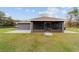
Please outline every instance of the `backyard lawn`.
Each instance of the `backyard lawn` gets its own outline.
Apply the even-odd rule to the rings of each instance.
[[[0,28],[0,33],[2,33],[10,31],[15,30],[15,28]]]
[[[77,32],[79,32],[79,28],[73,27],[71,28],[67,28],[67,30]]]
[[[33,52],[31,51],[39,52],[43,52],[41,51],[46,52],[52,52],[50,51],[55,52],[68,52],[75,51],[79,51],[79,34],[69,34],[65,33],[67,34],[61,33],[54,33],[54,35],[50,36],[46,36],[42,33],[38,33],[24,34],[19,34],[5,33],[1,33],[6,30],[8,31],[7,28],[4,30],[0,30],[1,34],[0,32],[0,51],[3,52]],[[14,30],[10,28],[9,30]]]

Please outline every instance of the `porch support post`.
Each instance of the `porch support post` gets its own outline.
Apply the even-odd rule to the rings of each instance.
[[[62,22],[62,32],[64,32],[64,22]]]
[[[31,22],[30,27],[31,32],[33,32],[33,22]]]
[[[44,23],[44,32],[45,30],[45,21]]]

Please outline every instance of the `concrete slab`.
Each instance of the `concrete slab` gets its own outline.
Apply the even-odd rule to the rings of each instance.
[[[79,32],[68,31],[66,30],[65,29],[64,33],[79,33]]]
[[[31,33],[31,30],[13,30],[15,31],[4,32],[7,33]],[[53,34],[54,33],[48,32],[44,32],[44,35],[52,36]],[[64,33],[79,33],[79,32],[68,31],[66,30],[65,29]]]
[[[51,36],[54,34],[50,32],[45,32],[44,35]]]
[[[16,30],[7,32],[5,33],[31,33],[31,30]]]

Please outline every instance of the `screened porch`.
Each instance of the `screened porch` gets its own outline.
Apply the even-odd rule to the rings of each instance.
[[[46,32],[44,31],[49,32],[62,32],[63,30],[63,25],[62,27],[63,23],[62,21],[34,21],[33,24],[33,31],[36,32]]]

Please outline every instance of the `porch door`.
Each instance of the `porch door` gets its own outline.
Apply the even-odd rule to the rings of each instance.
[[[51,22],[46,22],[45,21],[44,26],[45,31],[51,31]]]

